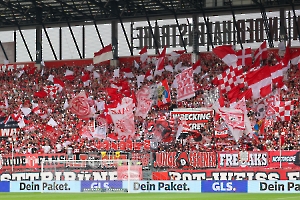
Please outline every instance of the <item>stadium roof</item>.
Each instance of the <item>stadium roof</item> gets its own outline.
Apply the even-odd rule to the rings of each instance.
[[[261,10],[262,7],[277,10],[281,7],[289,7],[294,9],[294,6],[300,6],[300,0],[232,0],[223,0],[222,6],[213,6],[220,1],[212,0],[31,0],[27,1],[21,0],[4,0],[0,2],[0,28],[11,29],[30,27],[39,25],[48,26],[54,26],[71,23],[78,23],[79,24],[91,22],[96,23],[102,23],[113,20],[128,21],[133,21],[146,20],[146,18],[172,18],[189,14],[218,13],[228,13],[232,10],[246,13],[255,10]],[[247,4],[242,2],[250,2]],[[207,5],[211,2],[210,6]]]

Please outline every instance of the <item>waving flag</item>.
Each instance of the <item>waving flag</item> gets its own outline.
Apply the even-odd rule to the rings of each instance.
[[[181,101],[195,96],[194,82],[193,73],[193,68],[191,67],[187,69],[186,69],[179,74],[175,76],[175,79],[178,86],[177,91],[177,101]]]
[[[252,52],[251,48],[245,48],[247,49],[242,49],[236,52],[237,58],[238,58],[237,63],[238,67],[239,65],[246,66],[251,66],[252,64]]]
[[[241,76],[243,73],[243,66],[237,66],[235,67],[231,66],[222,73],[218,75],[214,79],[212,82],[213,82],[213,84],[220,86],[220,91],[223,93],[229,92],[230,91],[239,84],[244,82],[243,76]]]
[[[84,91],[82,91],[70,101],[69,106],[70,111],[78,116],[78,118],[84,119],[88,119],[93,116],[93,114],[90,107],[88,103],[88,99]]]
[[[136,95],[137,101],[137,105],[135,113],[135,116],[140,116],[144,119],[145,119],[148,113],[151,108],[152,104],[152,99],[151,99],[149,94],[150,92],[149,86],[144,85],[141,89],[139,89]]]
[[[102,62],[105,61],[113,59],[112,46],[113,45],[109,44],[99,51],[94,53],[93,64],[97,64]]]
[[[164,66],[165,66],[164,62],[166,54],[166,46],[165,46],[162,52],[158,57],[158,59],[156,65],[156,70],[155,68],[154,76],[159,75],[161,75],[163,70],[164,70]]]
[[[232,47],[232,45],[222,45],[224,46],[219,46],[214,48],[213,51],[219,58],[223,60],[223,62],[229,66],[236,66],[237,61],[237,57],[235,52]]]
[[[275,104],[275,108],[277,112],[277,116],[282,120],[280,121],[291,121],[292,115],[293,117],[294,107],[294,101],[292,100],[290,101],[277,101]]]
[[[221,107],[223,108],[219,108],[219,113],[227,125],[235,140],[238,141],[240,137],[243,133],[243,130],[245,130],[245,127],[244,114],[241,110],[237,109],[229,108]]]
[[[157,88],[158,92],[157,90],[158,96],[158,106],[162,106],[160,105],[165,104],[171,102],[170,92],[168,84],[167,79],[165,79],[160,83],[159,83]]]
[[[257,59],[261,60],[262,59],[266,59],[268,57],[267,52],[267,44],[265,40],[260,46],[254,53],[254,60],[256,61]]]
[[[64,75],[65,79],[72,81],[75,79],[74,72],[70,70],[67,69],[65,73],[65,77]]]
[[[139,53],[140,55],[140,59],[143,64],[147,59],[148,57],[147,50],[147,46],[146,46],[144,47],[143,47]]]
[[[197,74],[201,72],[200,60],[197,61],[197,62],[193,64],[192,69],[193,67],[193,73]]]
[[[44,86],[43,89],[52,99],[55,99],[58,91],[60,89],[56,86]]]
[[[153,80],[153,72],[150,68],[146,73],[145,75],[145,79],[150,80],[148,81]]]
[[[109,108],[108,110],[114,124],[116,133],[118,134],[119,139],[127,139],[131,137],[133,138],[135,134],[135,127],[133,109],[133,102],[132,98],[124,97],[121,104],[120,104],[115,108]]]
[[[170,55],[169,60],[173,60],[175,62],[181,55],[185,53],[185,50],[176,50],[170,53]]]

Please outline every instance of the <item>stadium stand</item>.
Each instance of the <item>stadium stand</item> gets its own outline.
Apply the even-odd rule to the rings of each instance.
[[[88,97],[90,106],[95,110],[96,127],[100,125],[97,117],[106,114],[104,108],[99,108],[99,102],[113,103],[113,96],[108,94],[106,88],[110,88],[112,83],[117,84],[128,83],[119,97],[130,96],[144,85],[151,85],[166,79],[171,87],[175,76],[182,70],[176,72],[164,71],[161,76],[155,76],[153,80],[145,79],[138,88],[136,76],[145,74],[148,69],[155,69],[155,65],[151,63],[137,68],[131,64],[120,66],[120,78],[114,78],[115,67],[108,65],[95,65],[92,72],[88,66],[62,66],[58,68],[50,68],[46,66],[40,69],[33,68],[21,69],[13,69],[0,73],[0,97],[1,105],[0,116],[8,120],[15,120],[25,124],[19,131],[13,143],[3,137],[0,143],[0,153],[4,155],[12,152],[24,154],[45,153],[67,153],[71,151],[75,153],[100,152],[104,150],[120,150],[126,152],[145,152],[189,150],[208,151],[243,150],[252,151],[269,151],[281,149],[288,150],[300,150],[299,117],[299,106],[300,72],[297,65],[291,65],[284,77],[285,89],[280,90],[280,98],[285,101],[294,100],[294,108],[289,121],[277,120],[272,120],[273,126],[261,126],[262,120],[257,119],[258,112],[252,106],[261,99],[246,101],[249,119],[254,128],[255,135],[244,134],[237,142],[230,134],[224,137],[216,137],[215,132],[216,125],[212,119],[200,130],[202,141],[197,141],[192,133],[184,140],[177,140],[173,134],[171,141],[154,141],[148,134],[149,124],[163,117],[170,117],[169,111],[175,108],[195,108],[208,107],[206,93],[217,87],[213,83],[213,79],[227,69],[227,65],[220,59],[215,56],[201,60],[202,71],[194,74],[196,93],[195,97],[181,101],[176,102],[176,89],[171,89],[171,102],[160,106],[153,105],[146,118],[138,117],[134,118],[136,132],[134,137],[122,138],[116,134],[113,123],[108,124],[105,138],[97,138],[90,136],[92,132],[84,129],[91,120],[81,120],[67,108],[67,104],[84,89]],[[262,62],[265,64],[274,65],[278,62],[279,57],[269,53],[268,58]],[[132,78],[121,78],[126,74],[122,71],[130,66],[133,74]],[[170,64],[174,66],[181,60],[183,66],[190,67],[194,64],[182,59]],[[230,102],[224,93],[225,105],[229,106]],[[17,118],[22,114],[28,112],[22,121]],[[84,83],[88,81],[82,77],[88,74],[89,84]],[[70,76],[66,76],[66,70],[74,73]],[[100,78],[95,77],[94,71],[100,74]],[[171,63],[166,58],[165,67]],[[134,147],[132,141],[136,141]]]

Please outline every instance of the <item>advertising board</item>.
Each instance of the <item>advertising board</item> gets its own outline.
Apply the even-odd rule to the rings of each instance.
[[[201,192],[228,192],[242,192],[246,193],[248,190],[248,186],[247,181],[201,181]]]
[[[116,189],[121,189],[123,188],[123,184],[122,181],[80,181],[81,183],[81,192],[91,191],[96,190]]]
[[[170,170],[165,172],[159,171],[161,172],[152,172],[152,180],[170,180],[171,174],[177,180],[300,180],[300,171],[296,169],[276,169],[254,168],[237,168],[233,169],[226,169],[228,170],[220,169],[194,170]]]
[[[10,192],[10,182],[8,181],[0,181],[0,192]]]
[[[146,192],[181,192],[179,193],[186,192],[201,192],[201,181],[131,181],[129,184],[129,189],[128,187],[129,192],[135,193]],[[127,183],[124,181],[123,183],[125,187],[127,187]]]
[[[80,192],[80,190],[81,186],[80,181],[42,181],[44,182],[38,181],[10,181],[10,192],[59,192]]]
[[[299,193],[300,191],[300,181],[249,181],[248,184],[248,193]]]

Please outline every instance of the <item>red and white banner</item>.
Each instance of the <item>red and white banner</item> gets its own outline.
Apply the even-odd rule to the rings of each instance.
[[[182,109],[177,109],[179,110],[174,109],[174,110],[170,112],[171,116],[173,119],[180,118],[181,120],[185,120],[188,125],[189,125],[191,130],[200,130],[204,125],[204,123],[206,123],[210,121],[214,116],[214,113],[212,109],[207,108],[207,109],[196,110]]]
[[[151,108],[152,104],[152,99],[150,99],[150,91],[149,86],[145,86],[138,90],[138,92],[136,94],[137,102],[137,106],[135,114],[135,116],[140,116],[144,119],[145,119],[148,113]]]
[[[244,112],[239,109],[230,108],[222,107],[223,108],[219,108],[219,111],[221,116],[227,125],[231,126],[234,129],[238,129],[243,130],[245,129]]]
[[[125,96],[122,100],[122,104],[119,105],[115,108],[109,108],[109,113],[111,117],[114,124],[116,133],[118,134],[118,138],[120,139],[133,137],[135,134],[135,127],[133,109],[134,104],[132,99]]]
[[[156,152],[154,158],[154,167],[157,168],[176,168],[181,169],[212,168],[216,168],[217,166],[216,159],[217,161],[217,156],[216,152],[207,152],[191,151],[189,152]]]
[[[264,152],[246,151],[229,151],[227,152],[218,152],[218,168],[230,168],[234,167],[239,168],[239,167],[243,168],[248,167],[268,167],[268,152]]]
[[[195,96],[194,82],[193,75],[193,68],[191,67],[189,68],[184,70],[179,74],[175,76],[175,79],[178,85],[177,90],[177,101],[181,101]]]
[[[269,151],[269,167],[272,168],[281,168],[285,169],[290,168],[300,168],[300,151],[292,150],[288,151]]]
[[[45,161],[44,166],[46,168],[51,168],[55,167],[51,163],[50,161],[55,160],[66,160],[66,154],[60,153],[56,153],[58,154],[14,154],[12,158],[12,155],[2,155],[2,159],[0,159],[0,171],[3,170],[10,170],[12,169],[12,165],[14,162],[13,168],[14,170],[23,169],[30,171],[30,169],[34,170],[36,168],[41,168],[41,162],[44,158]],[[60,167],[64,165],[56,162],[56,167]],[[49,162],[48,164],[47,162],[48,160]]]
[[[240,168],[234,169],[219,169],[197,170],[174,170],[155,172],[152,173],[152,180],[170,180],[171,175],[177,180],[217,180],[274,180],[300,180],[300,173],[298,170],[286,169],[274,169],[252,168],[248,168],[244,169]]]

